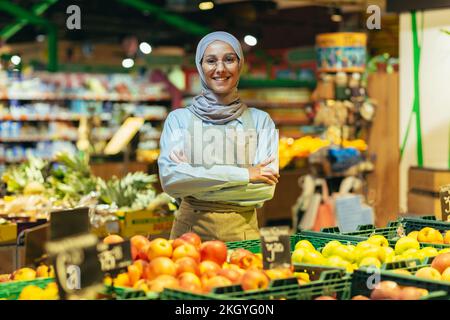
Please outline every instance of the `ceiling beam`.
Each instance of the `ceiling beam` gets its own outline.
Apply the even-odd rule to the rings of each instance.
[[[15,4],[5,0],[0,0],[0,10],[8,13],[14,16],[18,19],[22,21],[26,24],[30,23],[31,24],[42,26],[47,29],[48,35],[48,63],[47,67],[49,71],[57,71],[58,66],[57,45],[57,28],[52,23],[47,20],[32,13]]]
[[[117,0],[118,2],[128,6],[132,7],[141,11],[147,11],[154,16],[159,19],[164,21],[168,24],[188,33],[198,36],[202,36],[205,35],[211,31],[209,28],[201,25],[185,18],[179,15],[170,13],[164,9],[160,7],[146,2],[142,0]]]
[[[0,38],[4,41],[5,41],[12,37],[24,27],[29,23],[25,20],[19,20],[15,22],[10,24],[3,28],[0,32]],[[58,0],[43,0],[43,1],[39,3],[34,5],[31,10],[31,13],[36,16],[41,16],[51,5],[55,4]]]

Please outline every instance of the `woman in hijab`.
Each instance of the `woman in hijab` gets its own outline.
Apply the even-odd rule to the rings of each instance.
[[[231,34],[224,32],[214,32],[207,35],[199,42],[196,52],[196,65],[201,79],[202,93],[194,98],[190,106],[170,112],[165,122],[160,142],[161,152],[158,162],[160,179],[164,191],[176,198],[180,206],[175,218],[171,234],[172,240],[187,232],[196,232],[204,241],[216,239],[224,241],[238,241],[259,238],[256,209],[272,198],[278,178],[278,136],[273,121],[266,112],[248,107],[240,100],[237,88],[240,74],[244,64],[244,57],[239,41]]]

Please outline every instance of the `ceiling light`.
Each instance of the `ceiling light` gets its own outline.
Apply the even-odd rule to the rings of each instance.
[[[199,9],[202,10],[210,10],[214,8],[214,3],[211,1],[204,1],[200,3],[199,4]]]
[[[250,35],[246,35],[244,38],[244,41],[247,45],[251,46],[255,46],[257,44],[257,40],[254,36]]]
[[[15,65],[19,65],[21,63],[21,59],[20,56],[17,55],[13,55],[11,58],[11,62]]]
[[[342,14],[342,10],[339,8],[332,8],[331,13],[331,20],[334,22],[341,22],[343,19]]]
[[[125,68],[130,68],[134,66],[134,60],[130,58],[127,58],[122,61],[122,66]]]
[[[150,54],[152,52],[152,48],[150,44],[146,42],[141,42],[143,43],[140,43],[139,47],[142,53],[146,54]]]

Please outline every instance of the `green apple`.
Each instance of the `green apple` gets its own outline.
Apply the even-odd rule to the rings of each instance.
[[[336,240],[331,240],[333,241],[328,242],[322,250],[322,255],[326,258],[330,257],[330,256],[334,255],[334,249],[338,247],[343,245],[338,241]]]
[[[389,247],[389,243],[387,239],[382,235],[379,235],[378,234],[370,236],[367,242],[371,243],[377,246],[385,247]]]
[[[314,251],[316,250],[314,246],[312,245],[310,241],[306,240],[301,240],[295,244],[295,250],[302,248],[307,250]]]
[[[402,237],[396,242],[395,247],[395,253],[399,255],[401,255],[401,254],[409,249],[415,249],[419,250],[420,248],[420,243],[415,239],[411,237]]]
[[[291,258],[292,263],[302,263],[305,256],[306,250],[301,248],[302,249],[298,249],[293,252]]]

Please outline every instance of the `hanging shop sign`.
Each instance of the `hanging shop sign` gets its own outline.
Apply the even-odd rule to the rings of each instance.
[[[319,34],[316,38],[316,44],[317,64],[319,72],[337,72],[341,71],[346,72],[364,72],[366,60],[366,52],[367,36],[363,33],[329,33],[325,34]]]

